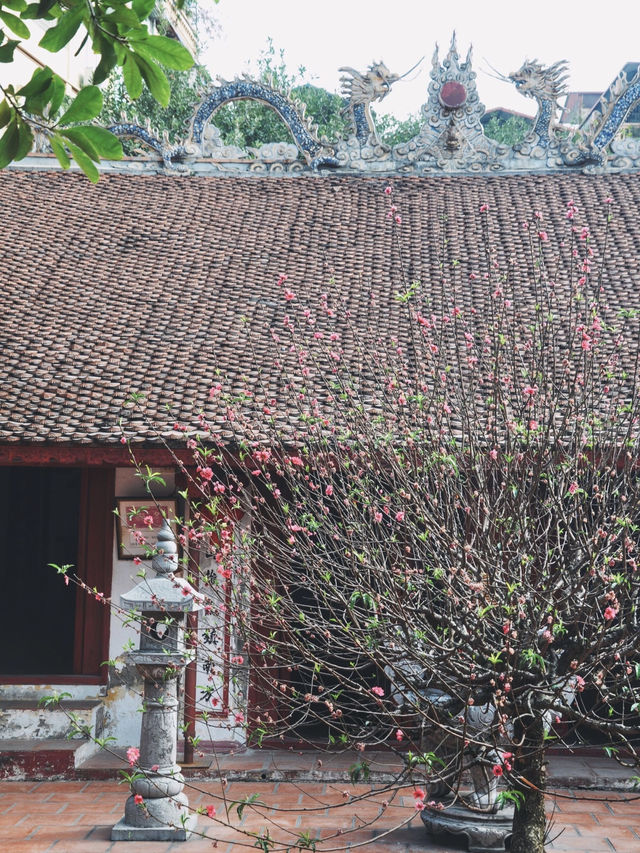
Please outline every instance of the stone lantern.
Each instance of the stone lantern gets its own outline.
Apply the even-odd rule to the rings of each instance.
[[[183,792],[184,778],[176,762],[177,750],[178,710],[177,680],[187,662],[184,645],[184,614],[200,609],[199,596],[184,580],[174,578],[172,573],[178,568],[177,544],[166,519],[158,535],[157,552],[152,561],[152,569],[157,573],[156,577],[145,579],[134,588],[121,596],[121,606],[128,611],[136,611],[141,617],[140,649],[129,654],[145,682],[138,765],[142,777],[131,782],[131,794],[126,802],[124,817],[112,828],[111,840],[130,840],[185,841],[196,827],[197,816],[188,812],[188,800]]]

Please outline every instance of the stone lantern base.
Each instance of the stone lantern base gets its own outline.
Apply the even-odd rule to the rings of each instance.
[[[514,809],[510,806],[493,813],[473,811],[462,806],[454,806],[446,808],[442,810],[424,809],[420,815],[429,835],[447,835],[459,838],[463,835],[467,840],[469,853],[504,853],[506,844],[512,833],[512,828]]]
[[[144,806],[136,804],[132,795],[126,801],[124,817],[112,827],[111,841],[187,841],[197,824],[197,815],[189,813],[187,806],[187,797],[180,793],[173,797],[166,797],[145,800]]]

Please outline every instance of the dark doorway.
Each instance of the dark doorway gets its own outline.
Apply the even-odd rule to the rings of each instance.
[[[25,675],[70,674],[74,672],[74,638],[76,622],[76,590],[66,584],[49,563],[78,565],[79,522],[82,487],[82,470],[77,468],[15,467],[0,467],[0,539],[2,543],[0,565],[1,590],[0,605],[0,673]]]

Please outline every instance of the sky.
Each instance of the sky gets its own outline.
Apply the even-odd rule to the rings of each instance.
[[[392,72],[403,74],[424,55],[420,68],[394,86],[389,96],[375,108],[403,119],[426,103],[431,61],[436,42],[440,47],[440,57],[446,54],[454,29],[461,59],[473,45],[473,64],[479,96],[487,109],[503,106],[531,115],[536,114],[535,102],[519,94],[513,85],[493,78],[491,66],[504,74],[518,69],[525,59],[537,59],[547,65],[564,58],[569,61],[569,89],[583,91],[604,91],[627,61],[640,61],[640,0],[621,0],[610,4],[586,0],[528,0],[510,2],[483,0],[386,0],[322,0],[318,3],[304,3],[297,0],[222,0],[215,6],[211,0],[200,0],[217,20],[219,33],[210,43],[202,58],[211,73],[229,80],[251,68],[271,37],[277,49],[283,48],[288,68],[306,67],[308,80],[331,91],[339,91],[339,66],[350,66],[364,72],[372,62],[382,60]]]

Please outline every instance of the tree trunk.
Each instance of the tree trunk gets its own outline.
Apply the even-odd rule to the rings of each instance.
[[[523,784],[520,789],[524,795],[524,800],[515,812],[513,822],[513,832],[510,849],[511,853],[544,853],[544,843],[546,824],[544,801],[546,785],[546,765],[543,720],[537,720],[528,728],[521,755],[518,760],[517,772],[534,787]]]

